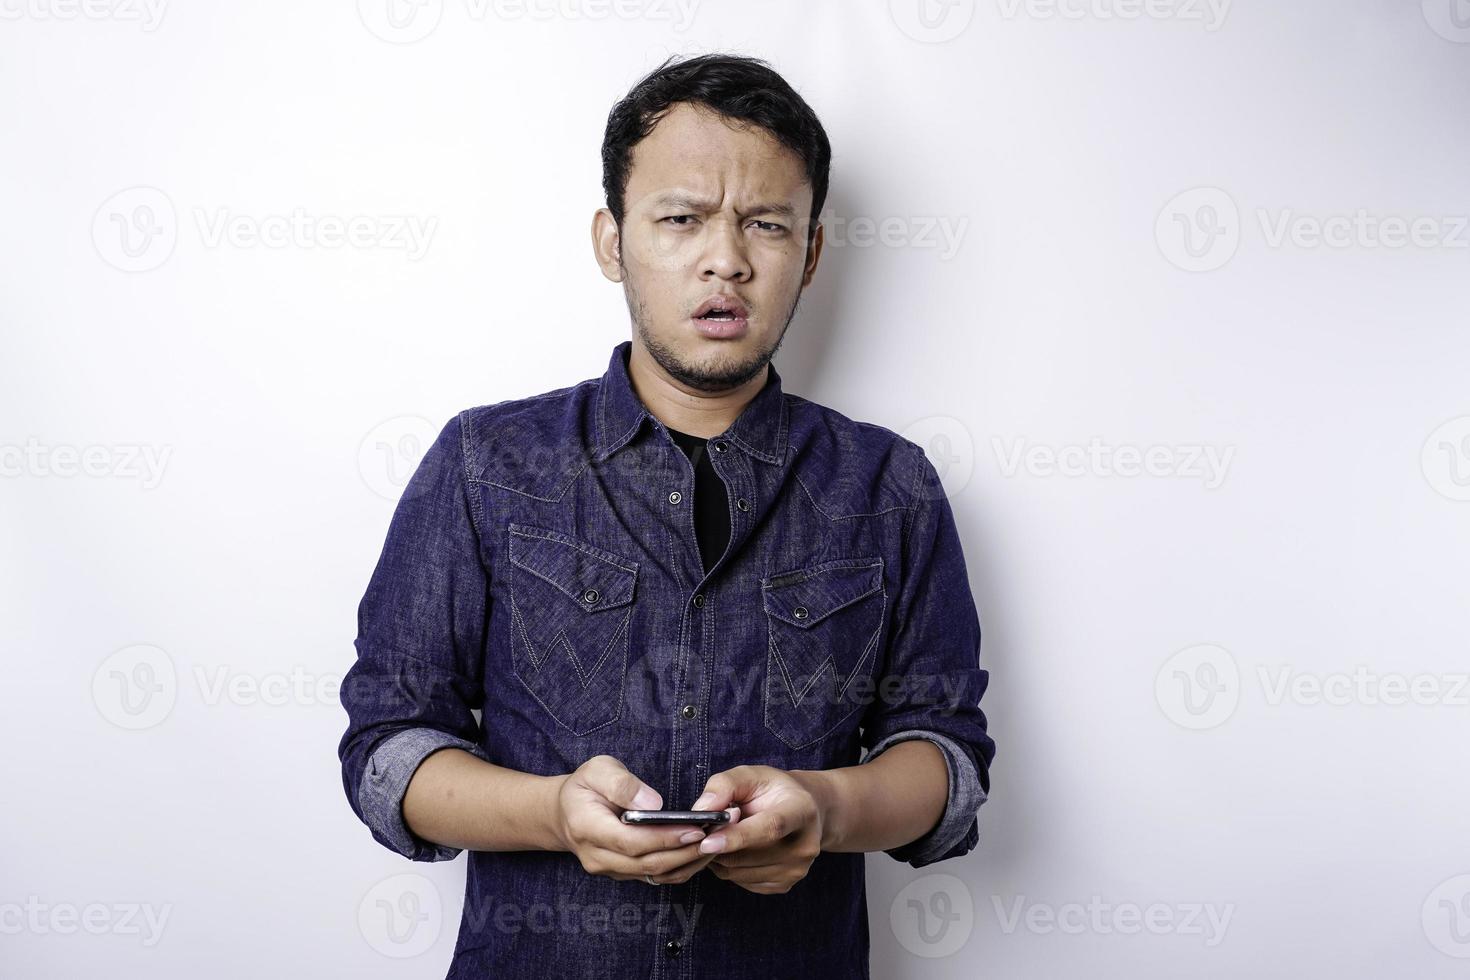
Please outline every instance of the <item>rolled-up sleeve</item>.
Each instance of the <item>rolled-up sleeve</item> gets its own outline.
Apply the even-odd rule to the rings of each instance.
[[[896,743],[916,738],[930,741],[942,751],[948,775],[948,799],[938,823],[920,838],[884,852],[916,868],[968,853],[979,842],[977,811],[990,794],[990,768],[996,749],[980,704],[988,684],[989,672],[980,667],[980,623],[952,510],[937,472],[917,444],[909,443],[917,472],[904,528],[902,562],[893,610],[891,638],[872,702],[864,713],[860,742],[869,750],[862,763],[870,762]]]
[[[415,861],[441,861],[456,857],[460,849],[434,844],[413,834],[402,817],[402,800],[418,766],[433,752],[452,746],[485,758],[475,711],[483,706],[483,656],[489,601],[488,574],[481,559],[478,529],[483,523],[466,480],[460,418],[446,424],[421,461],[399,499],[378,561],[358,609],[357,660],[343,677],[340,698],[349,720],[338,749],[346,795],[353,810],[381,844]]]

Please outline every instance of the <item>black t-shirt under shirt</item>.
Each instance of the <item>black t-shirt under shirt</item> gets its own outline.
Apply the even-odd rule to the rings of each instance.
[[[696,534],[705,573],[719,560],[728,545],[730,535],[728,501],[725,485],[709,460],[706,444],[708,440],[668,428],[669,433],[694,464],[695,476],[694,502]]]

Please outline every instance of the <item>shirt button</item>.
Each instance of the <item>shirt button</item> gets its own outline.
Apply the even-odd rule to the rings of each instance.
[[[673,491],[668,495],[668,499],[671,504],[678,504],[682,498],[682,494],[678,491]]]
[[[697,711],[696,707],[691,704],[687,704],[682,707],[680,714],[685,718],[689,719],[693,718]]]
[[[743,512],[748,512],[750,509],[750,504],[744,497],[738,498],[736,504],[737,508]]]
[[[693,603],[695,607],[703,607],[705,600],[703,594],[696,594],[693,598]]]
[[[718,441],[713,445],[717,453],[723,453],[727,451],[727,444],[722,441]]]
[[[677,957],[682,949],[682,944],[678,939],[668,940],[665,946],[666,956],[670,958]]]

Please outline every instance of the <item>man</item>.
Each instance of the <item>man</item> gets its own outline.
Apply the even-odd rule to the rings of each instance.
[[[443,428],[404,492],[359,612],[358,659],[342,684],[350,724],[339,748],[348,800],[379,842],[416,861],[446,860],[470,849],[466,896],[450,977],[868,977],[864,852],[881,850],[917,868],[973,849],[995,749],[979,706],[989,675],[978,666],[980,628],[951,511],[935,470],[917,444],[784,391],[771,360],[818,265],[831,148],[812,109],[764,61],[707,55],[661,65],[612,110],[602,148],[607,206],[594,216],[593,247],[604,276],[623,285],[635,335],[615,348],[604,376],[537,396],[464,410]],[[623,810],[729,810],[731,823],[711,828],[623,824]]]

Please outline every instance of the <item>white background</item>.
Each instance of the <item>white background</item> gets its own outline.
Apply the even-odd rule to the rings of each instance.
[[[868,858],[874,977],[1457,977],[1470,957],[1466,608],[1470,509],[1470,343],[1466,334],[1470,5],[1452,0],[1304,0],[1211,8],[1195,0],[935,3],[793,3],[705,0],[686,23],[675,6],[487,8],[471,0],[432,0],[396,29],[380,3],[168,3],[159,13],[118,0],[0,0],[0,324],[0,612],[3,622],[0,974],[19,977],[442,976],[457,927],[465,861],[414,865],[375,844],[346,806],[335,750],[346,720],[329,687],[351,664],[356,609],[414,451],[455,411],[597,377],[629,329],[621,291],[596,272],[587,229],[600,199],[599,139],[611,103],[668,54],[725,50],[768,58],[814,106],[834,143],[828,250],[777,361],[788,390],[923,440],[946,475],[985,629],[986,707],[999,748],[977,851],[919,872],[879,854]],[[264,245],[244,233],[298,211],[314,220],[364,218],[365,244],[342,247],[305,233]],[[387,934],[382,910],[410,893],[442,907],[410,933]],[[395,215],[433,229],[417,252],[392,234]],[[1152,447],[1153,472],[1118,471]],[[1190,460],[1210,451],[1224,464],[1213,476]]]

